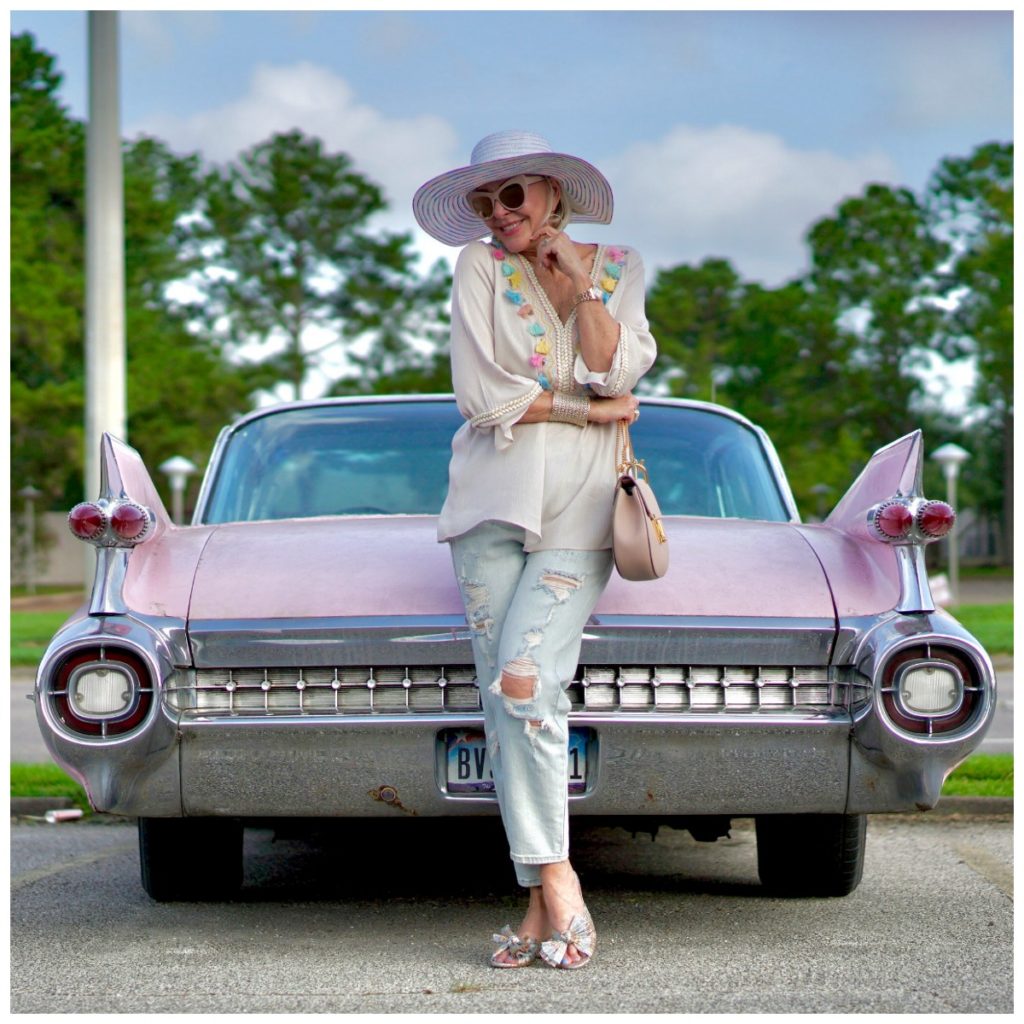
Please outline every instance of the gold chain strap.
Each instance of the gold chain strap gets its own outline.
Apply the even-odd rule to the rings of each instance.
[[[649,477],[644,462],[636,458],[629,432],[629,424],[624,420],[617,420],[617,468],[619,476],[628,472],[636,478],[641,473],[645,479],[649,481]]]

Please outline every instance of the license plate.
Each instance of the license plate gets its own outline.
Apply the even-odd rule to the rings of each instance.
[[[471,729],[448,730],[445,735],[446,749],[447,789],[449,793],[493,793],[494,785],[483,731]],[[585,791],[587,774],[587,754],[589,729],[570,729],[568,759],[567,788],[570,793],[579,793]]]

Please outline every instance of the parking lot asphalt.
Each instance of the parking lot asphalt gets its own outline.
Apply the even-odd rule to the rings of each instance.
[[[15,1013],[750,1013],[1009,1014],[1013,1008],[1013,819],[973,820],[896,815],[871,818],[863,882],[854,893],[842,899],[787,899],[768,896],[758,883],[754,831],[747,822],[716,843],[696,843],[688,833],[665,829],[654,840],[609,827],[573,832],[573,858],[599,932],[597,955],[586,971],[556,972],[540,964],[516,972],[489,969],[490,935],[508,921],[515,926],[525,906],[500,840],[453,822],[428,841],[415,838],[415,820],[404,840],[379,827],[304,835],[247,830],[245,884],[234,902],[155,904],[140,889],[136,834],[131,825],[17,825],[11,833],[11,1010]],[[202,871],[201,850],[189,868]]]

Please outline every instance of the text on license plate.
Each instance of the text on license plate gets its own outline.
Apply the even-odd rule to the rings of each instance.
[[[490,793],[494,791],[494,786],[484,732],[477,729],[460,729],[445,731],[447,790],[454,793]],[[567,786],[570,793],[582,792],[586,789],[587,767],[587,754],[589,730],[571,728],[569,736]]]

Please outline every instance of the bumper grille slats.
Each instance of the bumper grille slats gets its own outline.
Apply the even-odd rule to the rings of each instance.
[[[190,684],[172,680],[163,697],[173,710],[200,716],[221,715],[251,717],[303,714],[317,715],[435,713],[465,714],[480,711],[479,691],[473,669],[466,666],[364,667],[327,668],[201,669],[194,672]],[[581,666],[567,691],[574,710],[592,712],[649,711],[655,714],[778,711],[784,709],[814,713],[852,709],[869,699],[870,685],[850,668],[755,666]]]

